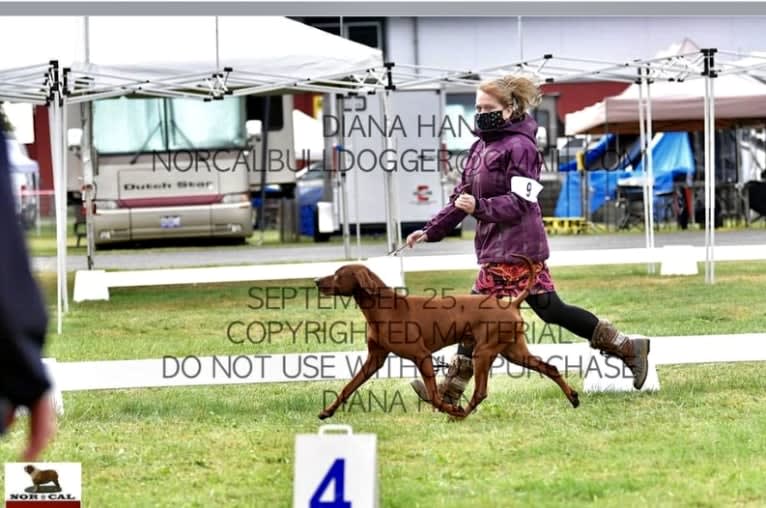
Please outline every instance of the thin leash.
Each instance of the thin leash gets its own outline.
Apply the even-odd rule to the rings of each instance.
[[[433,368],[435,373],[441,370],[447,370],[450,365],[442,360],[438,358],[433,358]],[[388,253],[387,256],[398,256],[407,246],[406,241],[404,244]],[[419,243],[423,241],[422,237],[415,243]]]
[[[386,255],[388,256],[397,256],[406,246],[407,248],[407,243],[404,243],[399,247],[391,251]]]
[[[398,256],[400,252],[401,252],[407,247],[407,243],[405,242],[399,247],[391,251],[386,255],[389,256]],[[421,236],[416,243],[420,243],[423,241],[423,237]]]

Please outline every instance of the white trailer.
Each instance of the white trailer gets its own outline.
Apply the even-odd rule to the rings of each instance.
[[[342,148],[333,158],[333,184],[331,205],[327,204],[324,208],[332,210],[332,221],[319,221],[320,232],[343,230],[346,223],[351,232],[380,232],[385,232],[389,205],[398,215],[403,235],[420,227],[446,204],[453,185],[448,177],[449,157],[442,143],[442,124],[444,116],[444,96],[440,89],[419,89],[415,90],[398,90],[389,96],[391,103],[389,115],[385,115],[382,94],[362,94],[343,97],[336,106],[343,114],[325,115],[324,124],[325,136],[335,137],[335,144]],[[389,200],[386,191],[386,173],[393,179],[393,199]],[[386,131],[392,135],[392,149],[386,150]]]

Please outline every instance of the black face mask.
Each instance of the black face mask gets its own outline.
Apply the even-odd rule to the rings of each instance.
[[[502,126],[505,122],[502,114],[502,110],[490,111],[492,112],[479,113],[475,115],[475,125],[478,130],[482,131],[496,129]]]

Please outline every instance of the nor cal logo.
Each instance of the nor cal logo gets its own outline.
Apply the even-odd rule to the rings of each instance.
[[[51,508],[81,508],[81,463],[5,463],[5,508],[30,508],[34,507]]]

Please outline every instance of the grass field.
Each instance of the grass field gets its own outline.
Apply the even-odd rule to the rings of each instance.
[[[489,396],[477,413],[459,423],[419,405],[406,380],[372,380],[361,389],[357,404],[336,413],[331,422],[351,424],[355,431],[378,435],[378,461],[382,507],[628,506],[765,506],[766,498],[766,388],[761,363],[659,367],[662,390],[655,394],[581,394],[582,406],[574,411],[554,384],[535,375],[521,378],[492,377]],[[82,462],[85,505],[98,507],[211,506],[291,506],[294,434],[317,432],[317,415],[331,392],[341,389],[343,380],[278,385],[178,388],[68,393],[58,438],[45,454],[45,460]],[[226,328],[231,321],[339,320],[362,324],[361,314],[353,308],[319,309],[315,293],[309,292],[309,305],[297,298],[271,309],[251,309],[262,290],[249,283],[156,289],[140,288],[112,291],[112,301],[73,305],[62,336],[51,335],[46,353],[60,361],[149,358],[165,355],[246,354],[365,349],[358,336],[353,342],[296,339],[287,331],[258,344],[234,344],[226,338]],[[555,269],[553,273],[561,297],[615,321],[621,328],[650,335],[762,332],[766,327],[766,263],[717,263],[717,285],[705,286],[702,276],[678,279],[647,276],[644,266]],[[473,272],[409,274],[411,292],[430,294],[429,288],[446,288],[451,295],[468,291]],[[22,431],[17,429],[0,444],[0,454],[10,460],[21,445]],[[46,274],[40,279],[51,301],[55,280]],[[269,287],[294,287],[300,295],[300,283],[269,283]],[[568,381],[581,392],[582,380],[573,375]],[[561,340],[579,340],[565,333]],[[378,403],[364,402],[373,395]]]

